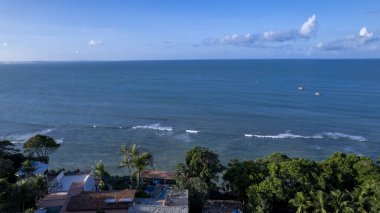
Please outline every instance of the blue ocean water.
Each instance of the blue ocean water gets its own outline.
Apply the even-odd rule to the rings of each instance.
[[[380,60],[192,60],[184,61],[80,62],[41,62],[0,64],[0,138],[9,139],[19,146],[28,138],[37,133],[50,135],[63,144],[51,157],[51,168],[88,169],[98,160],[104,160],[110,172],[121,173],[125,171],[117,169],[120,158],[118,151],[122,144],[139,144],[142,149],[152,152],[154,156],[154,166],[158,169],[172,169],[174,164],[183,159],[185,151],[196,145],[208,147],[219,154],[224,164],[231,158],[250,159],[276,152],[282,152],[293,157],[304,157],[316,160],[322,159],[337,151],[358,154],[377,158],[380,154]]]

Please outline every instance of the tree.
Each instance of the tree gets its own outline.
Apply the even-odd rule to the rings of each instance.
[[[200,212],[203,206],[203,204],[208,195],[210,191],[216,187],[215,181],[219,180],[218,179],[218,173],[222,172],[224,168],[221,164],[219,160],[218,155],[212,152],[206,148],[200,147],[194,147],[194,148],[186,152],[185,163],[177,163],[175,169],[175,174],[177,187],[183,189],[188,189],[189,191],[190,208],[191,212]]]
[[[244,203],[247,199],[247,190],[250,185],[260,183],[266,176],[265,174],[267,173],[260,162],[250,160],[241,162],[235,159],[229,161],[227,168],[223,176],[224,183],[227,189],[241,201]]]
[[[0,158],[5,157],[3,156],[8,155],[18,151],[18,150],[14,148],[14,144],[12,143],[8,140],[0,140]]]
[[[151,154],[147,152],[144,152],[144,153],[137,155],[135,159],[134,157],[133,164],[137,171],[137,183],[138,189],[140,186],[140,178],[141,174],[147,167],[152,165],[152,158],[153,158]]]
[[[148,166],[152,166],[153,162],[153,157],[150,153],[146,152],[141,153],[140,149],[139,148],[136,144],[134,144],[130,147],[126,146],[126,145],[121,147],[120,151],[122,155],[122,159],[120,163],[120,167],[127,167],[131,178],[134,174],[136,177],[137,186],[139,189],[140,185],[140,178],[141,174]]]
[[[22,168],[21,168],[24,173],[26,174],[27,178],[29,178],[31,174],[35,171],[35,168],[30,160],[27,160],[22,163]]]
[[[33,205],[34,205],[35,199],[38,194],[38,190],[36,186],[32,180],[30,179],[22,179],[16,182],[16,187],[18,194],[18,200],[22,201],[21,202],[22,210],[24,213],[26,207]]]
[[[185,164],[187,168],[188,176],[191,177],[198,177],[204,180],[210,188],[213,188],[215,185],[213,181],[218,181],[218,174],[226,168],[222,165],[219,160],[218,155],[206,148],[197,146],[192,149],[186,152],[185,159]]]
[[[305,196],[303,192],[297,192],[294,198],[289,201],[289,203],[293,205],[293,206],[297,208],[297,211],[295,212],[299,213],[308,212],[308,210],[312,205],[312,203],[307,196]]]
[[[49,159],[49,154],[50,154],[57,149],[60,145],[52,138],[48,136],[42,135],[37,134],[29,139],[24,145],[23,147],[27,153],[31,155],[35,155],[38,158],[43,162],[48,163]]]
[[[133,156],[137,155],[137,151],[138,149],[136,144],[135,144],[130,147],[129,147],[126,145],[122,145],[120,149],[120,153],[122,156],[119,167],[122,168],[126,168],[128,169],[128,173],[130,177],[130,180],[133,188],[134,183],[133,182],[133,173],[132,169],[133,165],[133,161],[132,160]]]
[[[0,179],[3,178],[8,179],[12,176],[14,175],[15,170],[13,165],[13,161],[12,161],[8,159],[0,159]]]
[[[105,186],[104,177],[106,173],[106,169],[105,165],[102,160],[98,162],[97,162],[93,168],[93,173],[95,177],[99,180],[99,182],[98,186],[99,190],[105,190],[106,187]]]
[[[354,212],[353,209],[350,208],[350,198],[348,194],[339,190],[335,190],[330,192],[330,200],[329,204],[331,207],[331,208],[335,210],[335,213],[346,212]]]
[[[100,180],[103,180],[104,176],[106,172],[106,168],[105,165],[101,159],[100,161],[96,162],[94,167],[93,168],[93,172],[94,176]]]
[[[328,211],[327,209],[328,195],[326,195],[323,191],[319,190],[315,193],[313,193],[313,200],[314,212],[319,213],[327,213]]]

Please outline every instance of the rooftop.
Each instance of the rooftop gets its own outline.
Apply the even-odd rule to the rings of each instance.
[[[165,200],[165,204],[168,206],[188,206],[188,190],[171,189],[166,191]]]
[[[65,192],[69,191],[70,187],[72,184],[73,183],[85,183],[88,178],[91,174],[83,174],[65,175],[63,172],[57,176],[52,182],[52,186],[50,187],[49,192],[55,193],[56,192]]]
[[[128,209],[128,213],[147,213],[151,212],[158,213],[188,213],[188,207],[186,206],[158,206],[140,205],[134,205],[136,206],[132,206]]]
[[[164,171],[152,170],[146,170],[148,171],[143,171],[141,175],[142,178],[153,179],[160,179],[169,180],[173,180],[175,179],[175,175],[173,173]]]
[[[66,209],[66,211],[84,211],[102,209],[106,210],[109,209],[126,209],[129,207],[135,196],[136,190],[117,190],[119,191],[114,191],[92,192],[83,192],[77,195],[73,195],[70,199]]]
[[[63,192],[64,193],[55,193],[49,194],[44,197],[38,201],[37,206],[38,208],[45,207],[50,207],[63,206],[66,200],[67,193]]]

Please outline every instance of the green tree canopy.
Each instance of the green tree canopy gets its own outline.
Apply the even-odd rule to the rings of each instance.
[[[202,208],[201,208],[210,191],[216,188],[216,184],[215,183],[218,179],[218,174],[224,170],[224,168],[220,162],[217,154],[214,153],[208,149],[203,147],[194,147],[194,148],[186,152],[185,159],[185,163],[177,163],[175,169],[176,183],[179,188],[185,189],[189,189],[190,210],[193,212],[200,212]]]
[[[129,147],[127,145],[121,146],[120,151],[121,155],[122,153],[122,158],[120,162],[120,167],[127,167],[132,181],[132,176],[135,175],[136,177],[137,187],[140,187],[140,177],[142,172],[148,167],[153,165],[153,157],[150,153],[146,152],[142,152],[136,144],[134,144]],[[132,183],[133,185],[133,180]]]
[[[32,137],[25,143],[23,147],[26,152],[31,155],[33,155],[40,159],[42,161],[46,163],[48,163],[49,158],[49,154],[50,154],[57,149],[60,145],[52,138],[48,136],[38,134]]]

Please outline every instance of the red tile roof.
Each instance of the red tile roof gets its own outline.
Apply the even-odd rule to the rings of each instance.
[[[141,175],[142,178],[154,179],[160,179],[173,180],[175,179],[175,175],[173,173],[164,171],[152,170],[146,170],[148,171],[144,171]]]

